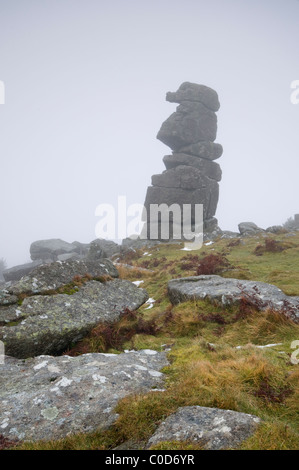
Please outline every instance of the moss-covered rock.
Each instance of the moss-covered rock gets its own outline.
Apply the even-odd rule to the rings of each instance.
[[[80,340],[94,328],[99,322],[112,322],[118,319],[124,310],[128,308],[134,310],[141,306],[148,298],[147,292],[143,289],[137,287],[129,281],[117,279],[105,283],[94,281],[89,281],[73,295],[64,294],[50,295],[38,295],[26,298],[20,307],[7,309],[10,323],[16,320],[20,322],[11,326],[4,326],[0,328],[0,339],[4,342],[6,355],[22,358],[26,358],[43,354],[58,354],[64,351],[72,344]],[[15,318],[12,316],[15,309]]]

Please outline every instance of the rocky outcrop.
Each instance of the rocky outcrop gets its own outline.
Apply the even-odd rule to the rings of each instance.
[[[119,400],[129,394],[149,391],[153,388],[161,386],[163,379],[163,374],[159,371],[167,364],[166,353],[149,350],[141,350],[118,354],[87,354],[76,357],[63,356],[57,357],[41,356],[25,361],[5,356],[5,362],[0,368],[0,432],[5,438],[23,440],[60,439],[71,433],[85,432],[85,433],[108,428],[117,418],[114,409]]]
[[[254,235],[264,231],[262,228],[258,227],[255,223],[251,222],[242,222],[238,224],[238,228],[241,235],[243,236],[250,235]]]
[[[201,444],[204,449],[209,450],[220,450],[238,447],[243,441],[251,436],[256,431],[257,427],[261,422],[259,418],[253,415],[227,410],[225,410],[196,406],[185,407],[179,408],[177,412],[168,417],[158,428],[154,435],[150,439],[148,443],[148,447],[153,446],[163,441],[189,441]]]
[[[240,303],[241,298],[245,297],[253,302],[251,303],[261,310],[272,308],[280,312],[295,322],[299,323],[299,297],[285,295],[280,289],[273,285],[261,282],[228,278],[224,278],[217,275],[202,275],[171,280],[168,284],[168,293],[170,300],[174,305],[187,300],[206,299],[221,305],[228,305]]]
[[[113,322],[119,318],[125,309],[135,310],[149,298],[146,291],[137,287],[129,281],[117,279],[118,271],[111,261],[106,259],[93,261],[89,260],[57,262],[35,268],[30,274],[6,289],[0,292],[0,338],[5,346],[6,355],[23,358],[44,354],[59,354],[71,345],[84,337],[100,322]]]
[[[106,258],[110,258],[117,254],[121,252],[121,246],[114,242],[109,240],[103,239],[96,239],[90,243],[89,248],[87,255],[87,259],[92,260]]]
[[[45,240],[39,240],[32,243],[30,247],[30,255],[32,260],[49,260],[56,261],[59,255],[65,254],[69,254],[77,251],[77,245],[70,243],[64,241],[60,239],[49,239]]]
[[[143,289],[137,287],[130,281],[117,279],[109,282],[88,281],[81,289],[71,295],[67,294],[45,295],[27,297],[20,306],[1,307],[0,312],[0,322],[9,324],[0,328],[0,338],[5,346],[5,354],[20,358],[25,358],[45,354],[59,354],[88,334],[97,324],[105,322],[111,323],[119,319],[123,312],[127,309],[134,310],[140,307],[148,298],[147,292]]]
[[[152,177],[152,185],[148,188],[144,204],[146,211],[144,218],[146,225],[144,232],[147,238],[154,238],[149,228],[158,225],[158,238],[165,239],[159,229],[163,221],[151,214],[150,209],[153,204],[165,204],[169,207],[173,204],[177,204],[183,213],[183,206],[188,204],[191,208],[191,222],[190,226],[192,233],[198,230],[202,231],[203,227],[195,227],[196,218],[194,209],[196,204],[202,204],[203,208],[204,230],[211,232],[217,228],[217,220],[214,216],[216,212],[219,194],[219,182],[221,178],[221,168],[214,160],[220,157],[222,153],[221,145],[215,143],[217,128],[217,117],[215,113],[220,108],[217,93],[207,86],[184,82],[175,93],[167,93],[166,100],[172,102],[180,103],[176,110],[162,125],[157,138],[174,150],[172,155],[166,155],[163,159],[166,169],[163,173]],[[173,221],[167,219],[164,223],[168,224],[170,228],[169,238],[178,238],[174,233]],[[183,219],[181,219],[177,228],[181,235],[181,239],[184,239],[182,229]]]
[[[67,284],[72,282],[75,276],[84,276],[87,274],[94,278],[103,276],[118,277],[118,271],[110,260],[106,259],[102,259],[100,260],[82,260],[58,261],[54,262],[34,268],[29,274],[13,284],[6,290],[13,295],[25,294],[44,294],[50,291],[55,290]]]

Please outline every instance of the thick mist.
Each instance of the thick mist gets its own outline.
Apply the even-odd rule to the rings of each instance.
[[[251,221],[264,228],[281,223],[298,212],[299,100],[298,52],[296,46],[299,42],[299,0],[272,0],[244,2],[237,0],[195,0],[173,1],[73,0],[0,0],[0,114],[1,204],[0,258],[5,258],[9,267],[30,261],[29,247],[32,241],[49,238],[60,238],[69,242],[78,241],[87,243],[96,238],[96,209],[99,204],[117,205],[118,198],[125,195],[127,204],[143,204],[147,188],[151,183],[151,175],[164,171],[162,156],[170,153],[170,149],[155,138],[161,124],[175,109],[176,105],[165,101],[166,91],[176,91],[182,82],[188,81],[206,85],[217,91],[221,106],[217,113],[218,123],[217,140],[225,149],[219,162],[223,171],[217,215],[221,229],[237,231],[238,222]]]

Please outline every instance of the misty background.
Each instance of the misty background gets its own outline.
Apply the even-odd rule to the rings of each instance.
[[[182,82],[188,81],[205,85],[217,90],[221,106],[218,112],[218,129],[216,142],[222,143],[224,153],[218,161],[223,171],[217,215],[221,229],[238,231],[238,223],[251,220],[263,228],[282,223],[298,212],[299,105],[291,103],[291,82],[298,80],[299,8],[298,0],[126,0],[0,0],[0,80],[5,84],[5,104],[0,105],[0,159],[1,163],[0,198],[0,258],[5,258],[9,267],[30,261],[29,246],[35,240],[54,238],[87,243],[95,239],[96,207],[100,204],[112,204],[117,208],[118,196],[126,196],[128,204],[143,204],[147,188],[151,183],[151,176],[164,171],[163,156],[172,153],[169,148],[155,138],[163,121],[175,111],[176,105],[165,101],[166,91],[176,91]]]

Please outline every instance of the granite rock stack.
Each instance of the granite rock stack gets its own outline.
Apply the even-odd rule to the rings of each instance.
[[[172,151],[172,155],[166,155],[163,159],[166,169],[163,173],[152,176],[152,186],[148,187],[144,206],[146,210],[144,219],[147,223],[145,229],[148,238],[154,238],[150,234],[150,226],[161,223],[159,218],[150,217],[150,208],[153,204],[157,205],[166,204],[168,207],[176,203],[183,212],[183,205],[189,204],[191,208],[191,225],[194,224],[194,210],[195,204],[203,204],[203,210],[204,232],[211,232],[219,227],[215,217],[219,194],[219,183],[222,173],[219,164],[214,161],[222,155],[222,146],[215,142],[217,130],[217,118],[216,113],[220,106],[217,93],[207,86],[186,82],[175,92],[167,92],[166,101],[179,104],[175,111],[162,125],[157,135],[158,139],[170,147]],[[171,216],[168,222],[171,226]],[[174,228],[170,228],[170,235]]]

